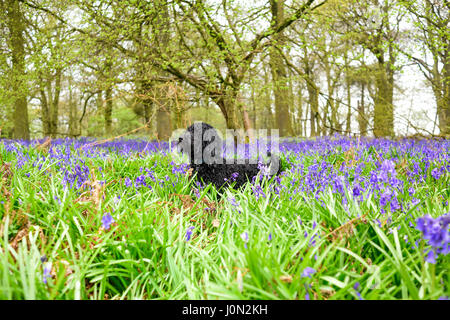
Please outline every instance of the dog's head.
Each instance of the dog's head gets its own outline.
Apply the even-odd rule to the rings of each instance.
[[[188,127],[186,130],[178,140],[177,146],[179,151],[188,155],[191,164],[212,163],[216,163],[217,157],[220,157],[223,142],[218,133],[213,127],[206,123],[202,122],[197,122]]]

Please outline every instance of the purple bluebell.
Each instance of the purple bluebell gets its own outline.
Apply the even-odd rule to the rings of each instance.
[[[316,270],[310,267],[306,267],[303,271],[301,275],[303,277],[307,277],[311,278],[311,277],[315,272],[316,274]]]
[[[115,221],[109,212],[105,214],[104,214],[102,218],[102,223],[103,227],[105,230],[109,230],[112,223],[116,222]]]
[[[127,188],[131,187],[133,184],[130,178],[128,177],[126,177],[124,183]]]
[[[357,297],[358,295],[359,300],[365,300],[362,297],[360,291],[359,293],[359,289],[360,285],[359,282],[356,282],[354,286],[353,287],[354,291],[355,290]]]
[[[436,168],[431,171],[431,175],[432,175],[434,179],[439,180],[442,174],[438,168]]]
[[[191,227],[188,227],[186,231],[185,240],[188,241],[191,239],[193,228],[194,230],[194,226],[189,226]]]
[[[244,242],[244,246],[247,250],[247,245],[249,238],[248,234],[247,232],[243,232],[240,236]]]
[[[423,233],[423,239],[427,240],[428,244],[433,248],[427,255],[426,260],[431,263],[435,263],[438,255],[439,254],[447,255],[450,251],[450,233],[448,229],[450,222],[450,212],[437,218],[433,218],[429,215],[425,215],[425,216],[417,219],[417,229]]]
[[[51,278],[51,270],[52,266],[51,263],[46,263],[43,270],[43,282],[44,284],[48,284],[48,279]]]

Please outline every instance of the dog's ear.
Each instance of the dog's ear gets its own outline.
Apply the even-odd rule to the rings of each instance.
[[[187,155],[190,160],[193,155],[192,140],[192,138],[190,132],[186,131],[182,136],[178,138],[177,149],[180,152]]]
[[[187,147],[184,143],[185,139],[184,141],[183,135],[176,140],[177,143],[176,144],[177,151],[186,154],[187,152]]]

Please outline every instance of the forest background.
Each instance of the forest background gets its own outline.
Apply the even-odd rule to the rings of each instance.
[[[23,139],[49,137],[104,137],[122,134],[148,124],[134,135],[150,139],[167,140],[175,129],[182,128],[197,120],[205,121],[222,130],[226,128],[277,128],[282,136],[308,137],[341,134],[387,137],[410,135],[450,136],[450,56],[449,1],[445,0],[263,0],[255,1],[231,0],[161,0],[147,1],[125,0],[71,0],[67,1],[37,0],[0,0],[0,137]]]

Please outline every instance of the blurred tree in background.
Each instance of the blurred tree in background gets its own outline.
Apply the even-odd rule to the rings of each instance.
[[[220,129],[231,128],[279,128],[281,136],[296,136],[307,137],[338,133],[374,136],[393,136],[397,134],[450,135],[450,67],[449,0],[373,0],[364,2],[353,0],[264,0],[253,2],[238,0],[168,0],[146,1],[122,0],[71,0],[64,2],[49,0],[0,0],[0,136],[11,138],[114,136],[148,124],[139,134],[151,139],[168,139],[174,129],[185,127],[194,121],[205,121]],[[422,110],[418,98],[408,105],[411,94],[420,97],[424,92],[434,99],[433,109],[428,102]]]

